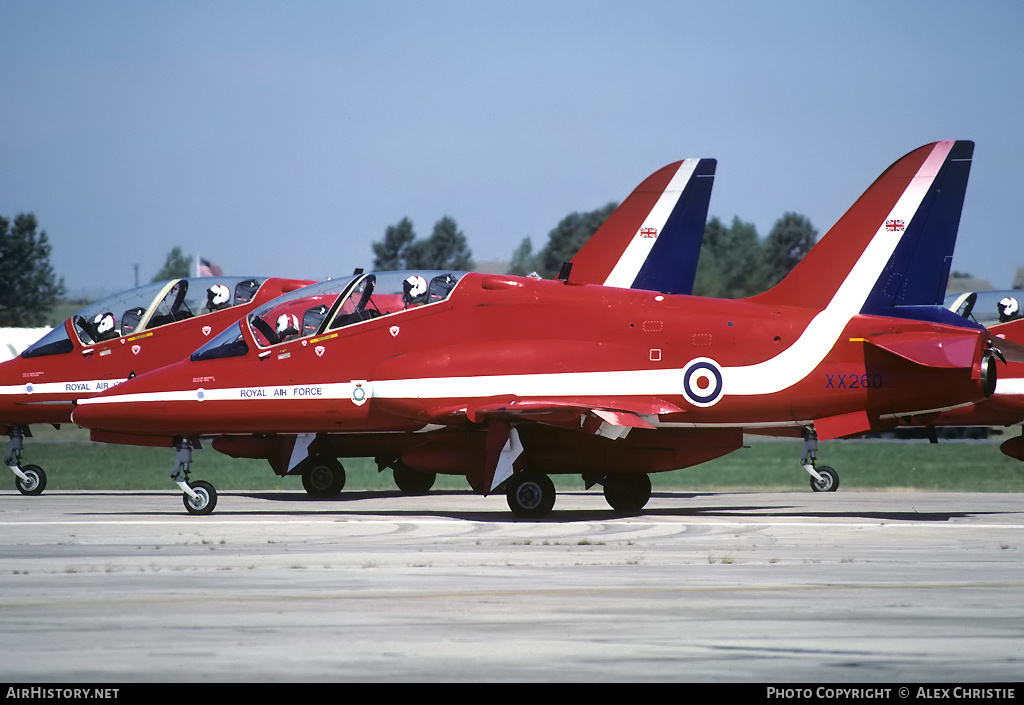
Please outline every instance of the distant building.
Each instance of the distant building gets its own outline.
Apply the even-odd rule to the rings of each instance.
[[[956,277],[950,276],[947,286],[946,294],[957,294],[967,292],[993,290],[995,287],[988,281],[983,279],[971,277]]]

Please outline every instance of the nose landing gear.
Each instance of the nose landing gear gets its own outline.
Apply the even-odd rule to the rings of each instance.
[[[42,468],[36,465],[22,465],[21,455],[23,447],[23,439],[28,429],[18,426],[14,426],[9,429],[8,433],[10,440],[8,444],[8,449],[5,461],[15,476],[15,483],[18,491],[24,495],[31,496],[40,495],[46,487],[47,477]]]
[[[198,515],[204,515],[212,513],[217,503],[217,493],[212,484],[204,481],[189,482],[190,467],[192,459],[192,448],[201,448],[198,442],[187,438],[178,438],[176,442],[176,453],[174,469],[171,479],[177,483],[184,493],[183,498],[184,505],[189,514]]]
[[[800,463],[810,476],[810,486],[814,492],[836,492],[839,486],[839,477],[837,472],[830,466],[815,467],[818,439],[816,431],[812,428],[804,428],[804,437],[803,452]]]

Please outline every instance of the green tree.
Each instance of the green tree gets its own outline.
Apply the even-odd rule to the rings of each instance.
[[[404,269],[407,248],[415,239],[415,233],[411,221],[407,218],[403,218],[399,223],[386,228],[383,242],[374,242],[372,246],[375,256],[373,267],[375,271],[390,271]]]
[[[549,233],[547,245],[538,252],[531,269],[536,270],[543,278],[552,278],[558,274],[563,264],[570,260],[607,219],[619,204],[612,202],[601,208],[585,213],[573,213],[567,216]]]
[[[57,280],[49,260],[51,248],[45,231],[36,232],[38,223],[34,213],[16,215],[12,228],[10,220],[0,217],[0,326],[11,327],[30,327],[45,324],[47,315],[65,292],[63,278]]]
[[[435,224],[431,237],[425,240],[412,242],[406,249],[405,265],[407,269],[470,270],[475,266],[465,237],[451,217],[445,216]]]
[[[157,273],[151,281],[156,282],[172,279],[186,277],[190,276],[192,267],[192,256],[184,255],[180,247],[174,247],[167,255],[164,265]]]
[[[383,242],[373,242],[372,247],[375,254],[374,269],[380,271],[407,269],[470,270],[475,266],[465,236],[458,228],[454,218],[446,216],[435,224],[431,237],[421,240],[416,238],[412,222],[406,217],[396,225],[387,227]]]
[[[816,243],[818,233],[806,217],[792,212],[787,212],[776,222],[764,242],[766,272],[765,289],[772,287],[784,278]]]
[[[523,239],[512,255],[508,271],[509,274],[520,276],[525,276],[535,271],[534,264],[535,257],[532,250],[532,242],[528,237]]]
[[[716,258],[715,253],[707,241],[707,235],[701,246],[693,290],[693,295],[715,298],[725,298],[726,293],[724,278]],[[708,227],[712,227],[709,222]]]
[[[767,269],[762,248],[754,226],[735,217],[727,229],[716,216],[706,224],[694,288],[695,295],[723,298],[740,298],[762,292],[766,289]]]

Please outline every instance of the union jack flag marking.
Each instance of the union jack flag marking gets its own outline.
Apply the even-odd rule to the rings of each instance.
[[[901,219],[892,219],[886,221],[885,224],[886,230],[890,232],[905,231],[905,222]]]
[[[657,229],[652,227],[646,227],[640,229],[639,233],[641,237],[648,238],[657,238]]]

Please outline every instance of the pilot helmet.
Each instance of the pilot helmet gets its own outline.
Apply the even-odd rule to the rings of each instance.
[[[112,312],[106,312],[97,315],[93,320],[97,332],[102,336],[106,336],[113,331],[116,325],[116,320]]]
[[[425,278],[418,275],[411,275],[403,281],[403,302],[407,307],[414,304],[425,303],[427,291],[428,286]]]
[[[231,296],[231,290],[225,284],[217,284],[208,288],[207,293],[207,297],[208,307],[211,311],[220,309],[225,307],[229,304]]]
[[[281,338],[290,335],[294,335],[298,333],[299,325],[298,317],[294,314],[290,314],[284,313],[279,316],[276,322],[276,331]]]
[[[1013,297],[1005,297],[1000,300],[997,307],[1001,321],[1006,321],[1016,317],[1019,311],[1018,301]]]

